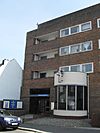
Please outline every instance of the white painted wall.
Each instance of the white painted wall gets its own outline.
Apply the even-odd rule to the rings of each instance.
[[[86,73],[78,72],[65,72],[64,71],[63,76],[59,75],[59,73],[56,73],[54,79],[54,85],[87,85],[87,78]]]
[[[7,62],[7,60],[0,68],[0,100],[7,99],[21,100],[20,99],[20,94],[22,82],[22,69],[15,59],[11,60]]]
[[[54,115],[61,116],[87,116],[87,111],[86,110],[80,111],[76,110],[78,111],[74,111],[60,110],[54,110]]]

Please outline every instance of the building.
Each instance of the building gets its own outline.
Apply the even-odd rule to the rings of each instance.
[[[78,117],[91,116],[95,112],[100,112],[100,104],[99,106],[100,100],[100,4],[98,4],[93,6],[74,12],[52,20],[43,23],[38,25],[38,28],[34,30],[27,33],[26,42],[25,58],[23,83],[22,98],[24,102],[24,107],[26,112],[35,113],[44,113],[53,112],[53,114],[59,116]]]
[[[0,108],[2,108],[3,102],[3,100],[20,100],[21,93],[22,81],[22,69],[15,59],[9,60],[5,59],[1,62],[0,67]]]

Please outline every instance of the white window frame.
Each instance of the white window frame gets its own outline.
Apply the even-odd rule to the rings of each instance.
[[[67,28],[61,29],[60,32],[60,37],[70,36],[68,35],[70,35],[70,31],[69,27]],[[62,32],[68,29],[69,30],[69,34],[67,35],[62,35]]]
[[[76,44],[70,45],[70,54],[79,53],[81,52],[81,48],[80,43],[78,43]],[[79,51],[75,51],[73,52],[71,51],[71,47],[73,47],[78,46],[79,44],[80,49],[79,47]]]
[[[98,39],[98,49],[100,49],[100,39]]]
[[[89,62],[91,63],[86,63],[82,64],[82,68],[84,64],[85,65],[91,64],[92,66],[92,71],[86,72],[87,73],[93,73],[94,68],[93,63],[94,62]]]
[[[64,46],[66,47],[61,47],[59,50],[60,56],[71,54],[69,52],[69,51],[68,49],[68,53],[63,53],[62,54],[61,49],[66,48],[70,49],[69,48],[69,46]]]
[[[93,42],[91,41],[87,41],[85,42],[79,43],[71,45],[63,47],[60,47],[59,50],[59,55],[62,56],[70,54],[80,53],[83,52],[87,52],[93,50]],[[91,43],[91,49],[82,50],[84,49],[82,49],[82,45],[86,44],[84,43],[89,43],[87,42]],[[79,45],[80,46],[79,51],[73,52],[71,51],[71,47],[76,46]],[[66,48],[67,47],[69,48],[69,52],[67,53],[63,53],[62,55],[61,50],[62,48]],[[100,43],[99,41],[98,39],[98,43]],[[100,46],[99,47],[100,49]]]
[[[81,32],[83,32],[88,31],[92,29],[92,25],[91,21],[87,21],[89,22],[82,23],[81,26]],[[83,30],[82,29],[82,25],[88,24],[86,23],[90,23],[90,28]]]
[[[70,35],[76,34],[80,32],[80,26],[79,25],[75,25],[75,26],[70,27]],[[72,33],[71,34],[71,29],[76,27],[79,27],[79,31]]]
[[[80,68],[80,71],[77,72],[84,72],[82,70],[82,66],[85,65],[92,64],[92,71],[86,72],[87,73],[93,73],[94,71],[94,69],[93,62],[89,62],[89,63],[78,64],[67,66],[63,66],[59,67],[59,71],[60,70],[66,67],[69,67],[69,71],[67,72],[74,72],[72,71],[71,71],[71,67],[74,66],[78,66],[79,64]],[[65,71],[64,70],[64,72],[65,72]]]
[[[70,73],[70,66],[63,66],[59,67],[59,69],[60,71],[65,68],[68,67],[69,69],[68,73],[69,71]],[[65,71],[64,70],[64,72],[65,72]]]
[[[90,21],[86,22],[76,25],[70,27],[66,27],[66,28],[60,30],[60,37],[63,37],[75,34],[82,32],[83,32],[87,31],[92,30],[92,23],[93,22]],[[86,24],[89,23],[90,23],[90,28],[88,29],[86,29],[82,31],[82,25]],[[71,33],[71,28],[76,27],[79,26],[79,32]],[[63,30],[67,30],[65,29],[69,29],[69,34],[67,35],[62,35],[61,33]]]
[[[91,41],[87,41],[82,43],[81,44],[81,52],[84,52],[93,50],[93,42]],[[87,42],[91,43],[91,49],[82,50],[84,49],[82,49],[82,45],[87,44],[85,43],[89,43]]]
[[[98,19],[97,20],[97,27],[100,28],[100,18]]]
[[[80,64],[75,64],[77,65],[71,65],[70,67],[70,71],[73,72],[81,72],[81,69]],[[78,65],[80,70],[78,71],[73,71],[71,70],[72,68],[73,67],[75,66],[78,67]]]

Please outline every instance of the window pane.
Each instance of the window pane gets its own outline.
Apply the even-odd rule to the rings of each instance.
[[[58,107],[59,109],[63,109],[66,110],[66,86],[60,86],[59,89],[59,102]]]
[[[76,53],[80,51],[80,45],[72,45],[71,48],[71,53]]]
[[[67,29],[61,30],[61,37],[69,35],[69,28]]]
[[[71,30],[71,34],[79,32],[79,26],[74,26],[76,27],[72,27]]]
[[[85,85],[84,90],[84,110],[87,110],[88,105],[87,94],[87,87]]]
[[[82,67],[82,72],[92,72],[93,71],[92,68],[92,63],[90,64],[83,64]]]
[[[83,86],[77,86],[77,110],[83,110]]]
[[[47,56],[41,56],[41,60],[43,60],[47,59]]]
[[[61,55],[69,54],[69,47],[64,47],[62,48],[61,49]]]
[[[74,72],[80,72],[80,65],[75,65],[77,66],[71,66],[71,71]]]
[[[92,43],[90,42],[86,42],[82,44],[82,51],[87,51],[92,49]]]
[[[98,47],[100,50],[100,38],[98,41]]]
[[[100,27],[100,19],[97,20],[98,28]]]
[[[40,73],[40,78],[45,78],[46,77],[46,73]]]
[[[61,68],[62,71],[65,72],[69,72],[69,67],[65,67]]]
[[[81,31],[83,31],[91,29],[91,25],[90,22],[88,22],[81,25]]]
[[[75,86],[68,86],[68,101],[67,106],[68,104],[68,110],[75,110]]]

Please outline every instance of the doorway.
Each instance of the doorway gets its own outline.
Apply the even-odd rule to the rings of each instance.
[[[50,106],[49,102],[49,98],[45,97],[40,98],[38,97],[30,97],[30,113],[33,114],[45,114],[49,113],[50,108],[49,104]]]

